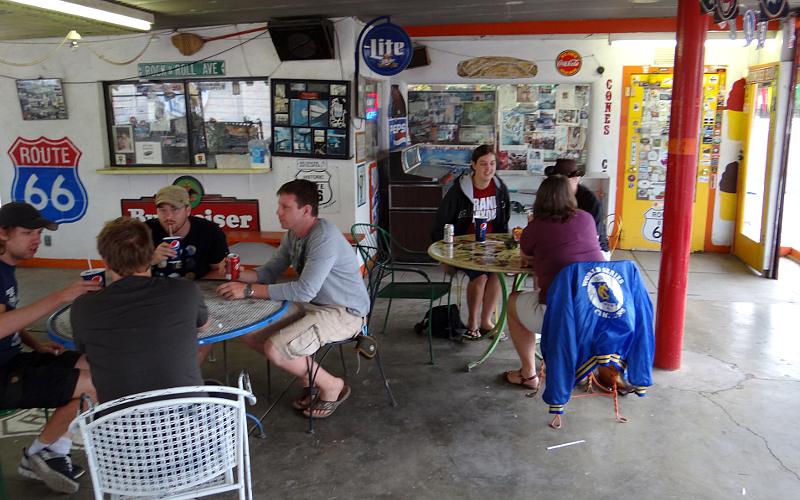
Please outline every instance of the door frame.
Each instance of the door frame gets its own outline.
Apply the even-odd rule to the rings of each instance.
[[[776,279],[780,254],[780,221],[782,214],[786,170],[788,159],[788,143],[791,123],[789,119],[792,107],[793,86],[795,79],[793,72],[795,61],[763,64],[749,67],[746,86],[765,80],[758,77],[758,72],[774,67],[778,74],[773,80],[775,87],[773,113],[770,124],[770,142],[766,160],[764,184],[764,197],[761,210],[761,231],[760,242],[755,242],[740,232],[744,211],[744,200],[746,185],[747,162],[744,154],[743,167],[739,173],[737,218],[734,230],[733,254],[745,263],[751,265],[737,253],[737,246],[741,249],[755,245],[762,247],[761,263],[758,268],[752,268],[765,278]],[[747,120],[747,146],[750,140],[750,127],[754,110],[750,110]]]

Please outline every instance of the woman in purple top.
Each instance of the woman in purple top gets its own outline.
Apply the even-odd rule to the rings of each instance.
[[[544,316],[547,290],[558,272],[569,263],[589,261],[604,261],[594,220],[589,213],[578,209],[576,200],[570,189],[568,179],[560,174],[545,178],[538,190],[534,207],[533,218],[523,232],[520,242],[520,252],[523,265],[532,267],[539,291],[516,292],[510,297],[508,319],[510,334],[523,366],[519,369],[505,372],[504,376],[509,383],[538,391],[539,382],[535,369],[535,332],[540,331]]]

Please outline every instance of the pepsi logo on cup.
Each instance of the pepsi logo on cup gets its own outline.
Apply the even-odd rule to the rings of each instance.
[[[94,269],[85,270],[80,273],[81,278],[85,281],[91,281],[99,283],[101,287],[105,287],[106,283],[105,270],[104,268],[98,268]]]
[[[167,263],[172,264],[181,263],[181,238],[178,236],[167,236],[162,239],[162,241],[168,244],[169,248],[176,252],[175,256],[167,259]]]

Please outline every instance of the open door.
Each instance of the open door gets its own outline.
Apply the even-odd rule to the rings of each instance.
[[[746,83],[744,112],[747,118],[743,146],[743,157],[742,168],[739,174],[738,209],[734,241],[734,254],[749,266],[766,277],[774,277],[776,270],[773,259],[777,250],[776,222],[778,215],[779,184],[781,159],[788,104],[788,90],[791,73],[788,66],[781,72],[782,63],[750,68]]]

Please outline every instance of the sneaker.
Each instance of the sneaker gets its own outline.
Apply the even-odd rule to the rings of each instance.
[[[56,453],[48,449],[44,449],[30,457],[23,448],[23,457],[17,470],[22,476],[43,481],[48,487],[55,491],[65,493],[76,493],[80,487],[77,479],[85,473],[82,467],[72,465],[71,456]]]
[[[24,451],[23,455],[20,463],[18,467],[18,473],[27,478],[41,481],[41,478],[34,472],[30,466],[30,462]],[[84,468],[77,464],[72,464],[72,479],[77,480],[83,476],[86,472]],[[71,455],[67,455],[71,459]]]

